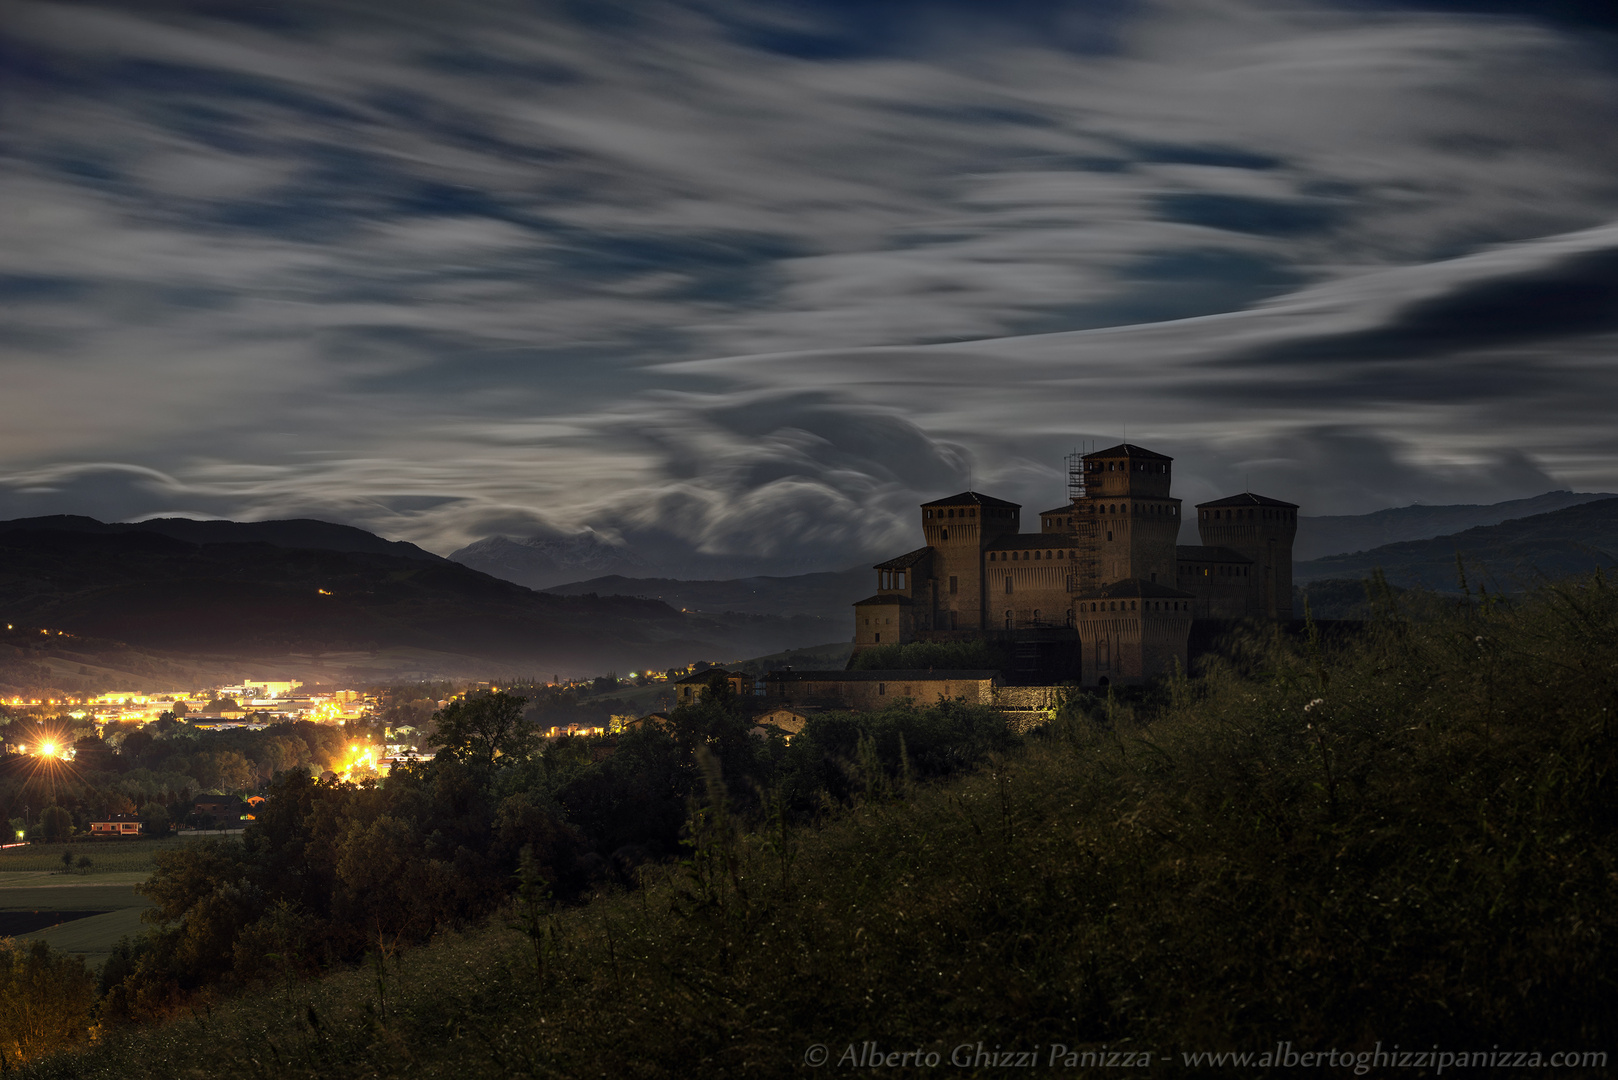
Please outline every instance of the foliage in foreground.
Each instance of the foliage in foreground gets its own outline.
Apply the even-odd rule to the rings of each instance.
[[[53,951],[45,941],[18,942],[8,938],[0,941],[0,1070],[70,1046],[80,1038],[89,1022],[97,999],[95,981],[82,959]]]
[[[1471,607],[1413,624],[1381,604],[1368,633],[1324,655],[1316,644],[1253,638],[1199,681],[1168,684],[1159,703],[1075,708],[1024,749],[954,782],[915,786],[875,768],[853,771],[867,790],[856,806],[816,828],[793,828],[782,813],[751,832],[739,828],[717,768],[687,825],[687,859],[634,892],[610,890],[586,906],[553,911],[535,891],[507,928],[454,937],[316,983],[266,982],[257,995],[155,1030],[114,1032],[93,1049],[41,1062],[35,1077],[334,1076],[758,1076],[798,1072],[807,1047],[876,1041],[884,1048],[950,1049],[964,1043],[1183,1050],[1386,1046],[1563,1050],[1613,1047],[1618,931],[1614,713],[1618,706],[1618,595],[1598,580],[1545,591],[1517,607]]]

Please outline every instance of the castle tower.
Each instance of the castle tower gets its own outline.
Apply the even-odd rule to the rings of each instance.
[[[1197,505],[1198,527],[1203,546],[1229,549],[1251,560],[1246,610],[1247,617],[1287,620],[1292,619],[1292,548],[1297,526],[1297,504],[1248,493]]]
[[[925,543],[933,549],[932,573],[938,595],[932,600],[931,625],[936,631],[981,631],[985,629],[984,548],[1003,535],[1018,533],[1020,526],[1020,505],[973,492],[967,492],[921,505]]]
[[[1177,579],[1176,543],[1182,519],[1180,500],[1170,496],[1173,458],[1130,444],[1122,444],[1084,456],[1085,481],[1083,499],[1075,502],[1076,517],[1093,529],[1099,584],[1135,579],[1172,587]]]

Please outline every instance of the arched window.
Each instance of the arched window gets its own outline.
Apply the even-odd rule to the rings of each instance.
[[[1040,620],[1040,610],[1035,608],[1032,612],[1032,623],[1038,624]]]
[[[1013,628],[1013,612],[1009,609],[1005,611],[1004,620],[1005,629],[1009,630]]]

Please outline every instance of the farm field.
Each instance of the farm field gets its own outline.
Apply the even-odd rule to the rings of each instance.
[[[32,844],[0,851],[0,879],[10,872],[54,872],[64,880],[91,881],[103,880],[107,872],[140,871],[143,876],[154,868],[153,858],[157,852],[180,848],[186,841],[183,837],[165,839],[113,840],[91,843],[53,844]],[[63,852],[70,852],[75,860],[85,856],[92,860],[93,866],[88,874],[61,875]]]
[[[155,854],[184,845],[181,839],[170,840],[61,845],[37,845],[0,852],[0,936],[23,939],[40,937],[58,950],[82,956],[93,967],[100,967],[120,939],[144,931],[140,916],[151,904],[133,888],[151,874]],[[93,864],[88,873],[61,871],[63,850],[90,857]]]

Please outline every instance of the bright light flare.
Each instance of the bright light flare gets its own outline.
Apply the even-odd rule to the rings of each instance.
[[[59,748],[56,743],[48,741],[40,744],[40,755],[47,757],[54,757],[59,753]]]

